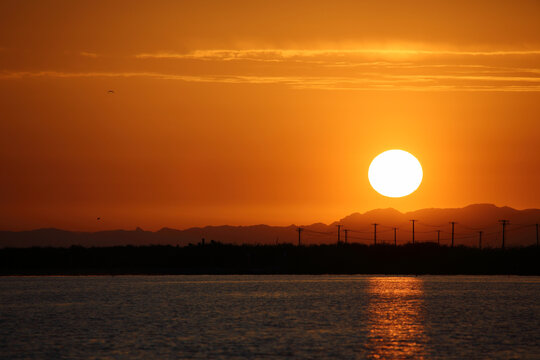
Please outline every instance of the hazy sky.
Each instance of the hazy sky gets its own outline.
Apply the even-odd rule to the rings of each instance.
[[[183,1],[4,1],[0,2],[0,228],[16,230],[49,227],[83,230],[141,227],[151,229],[219,224],[332,222],[352,212],[388,207],[404,211],[427,207],[457,207],[481,201],[521,208],[540,207],[540,1]],[[400,199],[383,198],[370,187],[366,173],[371,160],[380,152],[396,148],[409,151],[419,159],[424,169],[424,182],[414,194]]]

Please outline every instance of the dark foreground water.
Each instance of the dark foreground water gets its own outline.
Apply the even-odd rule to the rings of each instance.
[[[422,276],[418,277],[334,276],[120,276],[112,277],[0,277],[0,359],[131,359],[310,358],[358,359],[371,358],[509,359],[513,358],[540,359],[540,277]]]

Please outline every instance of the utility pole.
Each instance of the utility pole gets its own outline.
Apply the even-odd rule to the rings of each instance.
[[[499,224],[500,222],[502,225],[502,249],[506,248],[505,247],[505,229],[507,224],[509,224],[509,220],[499,220]]]
[[[538,224],[536,224],[536,247],[538,247]]]
[[[301,233],[304,229],[300,227],[296,230],[298,233],[298,246],[301,246]]]
[[[479,232],[479,249],[482,249],[482,235],[483,231],[479,231],[478,234]]]
[[[441,230],[437,230],[437,243],[439,247],[440,245],[440,234]]]
[[[348,232],[349,230],[347,229],[342,230],[344,231],[345,237],[345,244],[348,244]]]
[[[415,219],[412,219],[408,221],[412,222],[412,244],[416,243],[415,242],[415,222],[419,221]]]
[[[377,225],[380,225],[376,223],[371,224],[374,226],[374,245],[378,244],[377,243],[377,234],[376,229],[377,231]]]
[[[454,246],[454,229],[456,222],[453,221],[449,223],[452,225],[451,238],[451,245],[452,249]]]
[[[393,228],[394,234],[394,245],[397,246],[397,235],[396,237],[397,228],[395,227]]]
[[[341,226],[343,226],[339,224],[337,225],[336,225],[338,229],[337,236],[337,243],[339,246],[340,242],[340,236]]]

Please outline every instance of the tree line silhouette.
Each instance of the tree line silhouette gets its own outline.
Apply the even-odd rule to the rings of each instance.
[[[142,246],[90,247],[72,246],[68,248],[37,247],[29,248],[0,248],[0,275],[73,275],[162,274],[417,274],[495,274],[540,275],[540,249],[535,246],[501,249],[487,248],[481,249],[462,246],[451,247],[434,243],[421,243],[401,245],[384,244],[370,245],[351,243],[299,246],[291,244],[263,245],[232,245],[213,241],[183,246]]]

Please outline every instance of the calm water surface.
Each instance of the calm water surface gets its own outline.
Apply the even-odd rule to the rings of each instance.
[[[456,277],[294,276],[123,276],[115,277],[0,277],[0,359],[180,359],[264,358],[403,359],[540,359],[540,277]]]

